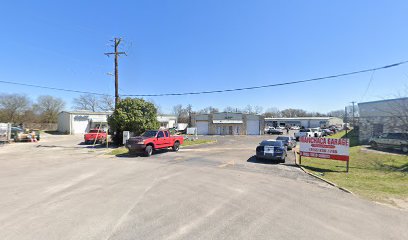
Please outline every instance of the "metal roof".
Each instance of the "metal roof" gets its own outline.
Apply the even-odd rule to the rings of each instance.
[[[96,115],[110,115],[114,112],[113,111],[101,112],[94,112],[86,110],[77,110],[75,111],[62,111],[58,114],[64,113],[73,114],[79,114]]]
[[[265,121],[270,120],[327,120],[335,118],[338,118],[336,117],[290,117],[286,118],[265,118]]]
[[[358,105],[363,104],[380,103],[379,102],[396,101],[403,100],[408,100],[408,97],[400,97],[402,98],[389,99],[379,100],[375,101],[367,102],[358,103]]]

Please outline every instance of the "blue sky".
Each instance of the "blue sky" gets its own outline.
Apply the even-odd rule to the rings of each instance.
[[[144,94],[212,90],[278,83],[305,79],[376,67],[408,59],[408,33],[405,29],[408,22],[408,1],[329,1],[217,0],[195,1],[190,0],[144,1],[100,1],[10,1],[2,3],[0,50],[0,80],[104,93],[114,94],[114,80],[106,72],[113,72],[113,58],[108,58],[102,53],[112,51],[109,40],[117,36],[124,38],[122,48],[129,56],[120,58],[120,94]],[[191,103],[196,110],[210,105],[222,109],[227,106],[243,107],[249,104],[282,109],[291,107],[324,112],[341,109],[352,101],[368,101],[391,97],[403,90],[408,83],[408,64],[375,73],[370,87],[365,95],[371,73],[325,81],[257,90],[209,95],[148,98],[159,104],[164,112],[170,112],[173,105]],[[4,84],[0,84],[0,93],[20,93],[29,95],[34,99],[40,95],[51,95],[63,98],[69,107],[77,94]]]

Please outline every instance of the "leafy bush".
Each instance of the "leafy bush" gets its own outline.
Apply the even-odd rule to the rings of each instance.
[[[149,129],[158,129],[160,125],[157,119],[157,110],[153,103],[137,98],[126,98],[119,101],[116,109],[112,115],[108,119],[108,123],[111,129],[115,133],[114,138],[115,144],[121,144],[123,131],[128,131],[132,132],[137,135],[139,135],[145,131]]]

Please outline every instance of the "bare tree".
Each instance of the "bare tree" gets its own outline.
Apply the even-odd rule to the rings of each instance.
[[[288,108],[290,109],[285,109],[281,111],[282,117],[306,117],[308,116],[307,112],[301,109],[296,109]]]
[[[257,107],[256,105],[253,109],[253,113],[256,114],[261,114],[263,110],[263,107],[257,105]]]
[[[99,97],[99,101],[97,105],[98,109],[101,111],[114,111],[115,107],[114,102],[114,98],[110,96],[106,95],[102,95],[104,96]]]
[[[253,112],[253,108],[252,105],[248,105],[243,109],[243,113],[250,114],[254,113]]]
[[[219,109],[211,106],[210,106],[208,107],[207,107],[203,109],[202,109],[198,112],[201,114],[207,114],[218,113],[219,111]]]
[[[327,116],[333,117],[337,117],[343,119],[345,118],[345,111],[341,109],[342,110],[338,110],[330,111],[331,112],[327,113]]]
[[[182,114],[183,110],[183,106],[180,104],[173,106],[172,110],[173,109],[172,113],[177,116],[180,116]]]
[[[90,111],[95,112],[98,110],[98,99],[93,95],[80,95],[80,96],[76,98],[75,97],[73,101],[75,110],[86,110]]]
[[[26,110],[28,110],[31,104],[30,100],[27,96],[18,94],[1,94],[0,97],[0,109],[3,113],[4,121],[9,122],[18,122]]]
[[[227,107],[225,107],[223,111],[226,112],[236,112],[237,108],[236,108],[229,106]]]
[[[62,99],[47,95],[43,96],[41,96],[37,98],[37,103],[32,107],[36,110],[37,110],[43,123],[56,123],[58,119],[58,113],[64,108],[65,104],[65,103]]]
[[[265,111],[264,116],[265,117],[269,118],[274,117],[274,118],[281,117],[282,117],[281,112],[278,108],[272,107],[273,108],[269,108]]]
[[[183,123],[190,123],[191,119],[190,117],[192,112],[192,105],[187,105],[185,109],[181,104],[179,104],[174,106],[173,107],[173,114],[177,116],[178,118],[178,122]]]
[[[397,120],[398,121],[389,120],[388,123],[392,128],[397,129],[398,129],[404,132],[408,132],[408,97],[404,97],[400,95],[397,95],[397,98],[392,100],[393,101],[385,101],[383,105],[380,105],[374,109],[378,111],[385,113],[385,115],[389,116]]]

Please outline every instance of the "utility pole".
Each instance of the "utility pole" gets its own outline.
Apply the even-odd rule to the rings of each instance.
[[[345,124],[346,122],[345,127],[345,132],[346,130],[345,136],[348,137],[348,133],[347,129],[348,125],[347,127],[348,123],[347,125],[348,121],[348,114],[347,105],[345,108]]]
[[[119,93],[118,88],[119,90],[118,81],[118,57],[123,54],[126,55],[126,52],[118,52],[118,47],[122,39],[120,38],[116,38],[115,36],[114,41],[114,52],[106,53],[104,54],[108,56],[108,57],[111,55],[115,55],[115,62],[114,60],[115,66],[115,110],[117,106],[117,105],[119,101]]]
[[[353,121],[352,119],[353,123],[353,129],[355,126],[355,111],[354,104],[355,106],[355,101],[350,102],[352,103],[352,111]]]

